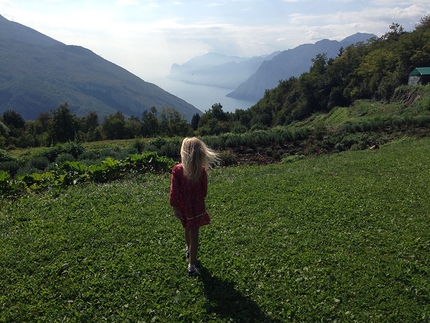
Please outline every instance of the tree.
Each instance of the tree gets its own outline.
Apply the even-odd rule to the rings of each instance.
[[[383,35],[382,38],[383,40],[394,41],[398,40],[399,37],[404,33],[404,29],[400,24],[396,23],[393,22],[389,27],[390,31]]]
[[[97,113],[93,111],[83,118],[81,125],[81,130],[86,133],[90,133],[94,132],[97,127],[99,126],[98,117]]]
[[[193,130],[197,130],[200,118],[200,116],[197,112],[195,115],[193,115],[191,122],[191,126]]]
[[[79,130],[79,125],[77,117],[71,113],[66,102],[58,107],[57,109],[52,111],[53,118],[52,123],[50,130],[50,137],[53,143],[64,142],[70,141],[75,139],[75,137]]]
[[[130,116],[125,122],[125,130],[126,134],[124,135],[128,138],[133,138],[137,137],[141,135],[142,124],[139,118],[135,116]]]
[[[229,114],[225,113],[221,104],[217,103],[212,105],[212,108],[205,112],[200,118],[198,125],[198,131],[200,135],[217,135],[221,133],[230,132],[230,125],[228,121],[229,119]]]
[[[37,121],[40,125],[42,130],[45,131],[46,131],[51,128],[51,125],[53,121],[53,119],[52,115],[48,112],[43,112],[39,114],[39,115],[36,119],[36,123]]]
[[[2,122],[0,120],[0,135],[4,136],[6,137],[9,133],[10,129]]]
[[[121,111],[117,111],[117,113],[109,115],[110,116],[105,117],[101,125],[102,130],[104,135],[107,139],[124,139],[126,133],[125,128],[125,117],[124,115]]]
[[[160,118],[160,125],[161,131],[164,135],[172,137],[173,136],[186,136],[192,133],[192,129],[185,118],[185,116],[180,114],[178,111],[170,107],[165,107],[161,109]]]
[[[141,134],[145,137],[154,137],[158,135],[160,130],[160,125],[157,116],[157,110],[154,106],[149,110],[151,111],[146,110],[142,113],[142,117]]]
[[[6,110],[3,114],[3,123],[6,125],[15,129],[23,129],[25,126],[25,121],[24,119],[18,112],[10,110]]]

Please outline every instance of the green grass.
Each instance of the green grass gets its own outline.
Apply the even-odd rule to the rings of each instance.
[[[53,190],[12,201],[0,201],[0,322],[317,322],[428,322],[430,318],[430,264],[429,217],[430,139],[412,140],[407,138],[371,151],[355,151],[276,165],[222,168],[211,171],[207,205],[213,223],[201,229],[199,257],[202,270],[198,278],[187,278],[182,231],[168,204],[170,175],[151,175],[100,185],[87,184],[64,190]]]

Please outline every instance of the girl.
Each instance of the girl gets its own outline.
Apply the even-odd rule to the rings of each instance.
[[[207,186],[208,180],[206,171],[210,164],[217,163],[218,159],[217,154],[206,146],[202,141],[197,138],[184,138],[181,148],[181,163],[173,167],[172,172],[170,195],[170,204],[173,208],[174,216],[180,220],[184,229],[184,233],[187,249],[186,253],[189,260],[188,269],[188,273],[191,277],[197,274],[196,260],[197,256],[199,227],[210,223],[210,218],[205,207],[205,199],[207,192]]]

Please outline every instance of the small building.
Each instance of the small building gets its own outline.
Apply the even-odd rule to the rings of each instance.
[[[429,83],[430,81],[430,67],[417,67],[409,74],[408,85],[425,84]]]

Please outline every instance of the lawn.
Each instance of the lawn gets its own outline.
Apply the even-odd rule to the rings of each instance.
[[[144,175],[131,179],[102,184],[81,184],[66,190],[54,189],[12,200],[0,200],[0,322],[325,322],[430,322],[430,316],[430,184],[430,140],[406,139],[382,146],[379,150],[355,151],[265,166],[248,166],[213,169],[210,173],[207,205],[213,223],[201,229],[199,257],[201,270],[198,278],[187,277],[182,230],[168,203],[170,175]]]

